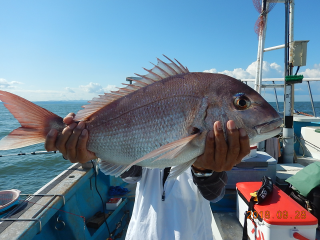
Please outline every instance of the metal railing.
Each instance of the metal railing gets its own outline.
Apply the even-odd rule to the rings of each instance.
[[[275,82],[284,82],[284,78],[264,78],[262,82],[272,82],[272,84],[263,84],[262,83],[261,88],[274,88],[274,94],[275,94],[277,109],[279,113],[278,97],[277,99],[276,87],[277,88],[284,88],[284,84],[275,84]],[[305,78],[301,81],[307,83],[309,92],[310,100],[312,107],[314,117],[316,117],[316,114],[314,106],[314,102],[310,85],[311,80],[312,81],[320,81],[320,78]],[[247,84],[249,82],[255,82],[255,79],[241,79],[239,80],[246,83]]]

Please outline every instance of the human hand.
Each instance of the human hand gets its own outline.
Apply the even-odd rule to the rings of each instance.
[[[250,150],[249,139],[244,129],[236,129],[235,124],[233,120],[229,120],[227,123],[227,127],[228,143],[225,139],[221,123],[218,121],[214,123],[213,130],[208,133],[206,139],[205,149],[203,154],[199,156],[193,165],[194,168],[201,171],[210,170],[217,172],[227,171],[231,170],[233,166],[241,162],[242,158],[249,154]]]
[[[74,113],[70,113],[63,119],[64,123],[69,125],[63,129],[62,133],[59,134],[57,130],[51,129],[48,134],[45,141],[45,149],[48,151],[54,151],[58,150],[62,153],[63,157],[73,163],[77,162],[84,163],[92,159],[97,158],[94,153],[89,151],[86,146],[88,139],[88,131],[85,127],[85,123],[83,122],[75,123],[73,119],[75,115]]]

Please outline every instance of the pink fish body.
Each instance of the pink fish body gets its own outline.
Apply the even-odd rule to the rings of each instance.
[[[109,93],[93,99],[90,103],[77,113],[75,120],[85,121],[89,132],[88,149],[96,154],[101,160],[100,169],[107,174],[118,175],[133,165],[138,165],[151,168],[175,167],[175,176],[191,165],[199,155],[203,154],[206,134],[212,129],[214,122],[218,120],[225,124],[229,119],[235,121],[237,128],[243,128],[247,131],[251,144],[264,140],[279,133],[282,120],[276,111],[253,89],[233,78],[222,74],[202,73],[191,73],[179,63],[175,63],[169,59],[172,63],[168,64],[158,60],[158,65],[151,69],[148,74],[135,81],[134,85],[129,85],[116,92]],[[6,106],[20,122],[22,126],[0,141],[0,151],[34,144],[43,141],[50,128],[55,128],[61,131],[65,126],[60,117],[11,93],[0,91],[0,100],[4,102]],[[43,117],[35,122],[42,115]]]

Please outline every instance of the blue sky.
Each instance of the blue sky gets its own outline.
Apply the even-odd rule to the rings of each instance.
[[[192,71],[200,72],[204,71],[221,72],[238,78],[245,77],[254,77],[254,63],[257,57],[258,38],[254,31],[254,25],[259,15],[250,0],[197,0],[144,0],[98,0],[88,1],[76,0],[16,1],[0,0],[0,89],[12,92],[33,101],[56,100],[88,100],[125,82],[125,78],[135,73],[146,74],[142,67],[153,68],[149,61],[156,63],[156,57],[163,58],[162,54],[175,58]],[[320,33],[319,28],[320,16],[318,12],[320,8],[320,0],[296,0],[295,17],[295,40],[311,40],[308,44],[307,65],[299,70],[307,77],[320,77]],[[265,48],[284,43],[284,4],[278,3],[269,15]],[[265,53],[265,77],[283,77],[283,49]],[[296,85],[296,100],[309,100],[306,84]],[[320,101],[320,84],[311,83],[315,100]],[[262,93],[269,100],[274,100],[271,90]]]

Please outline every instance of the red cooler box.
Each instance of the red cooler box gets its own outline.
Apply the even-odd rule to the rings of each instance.
[[[251,240],[255,239],[268,240],[288,240],[301,239],[293,237],[299,235],[311,240],[315,240],[318,223],[317,219],[310,213],[302,207],[276,186],[274,185],[272,194],[264,201],[260,204],[254,204],[254,210],[250,213],[251,219],[247,217],[247,233]],[[261,182],[240,182],[236,184],[237,192],[237,216],[243,227],[244,223],[245,213],[248,209],[248,204],[251,198],[250,193],[254,192],[260,188],[262,184]]]

